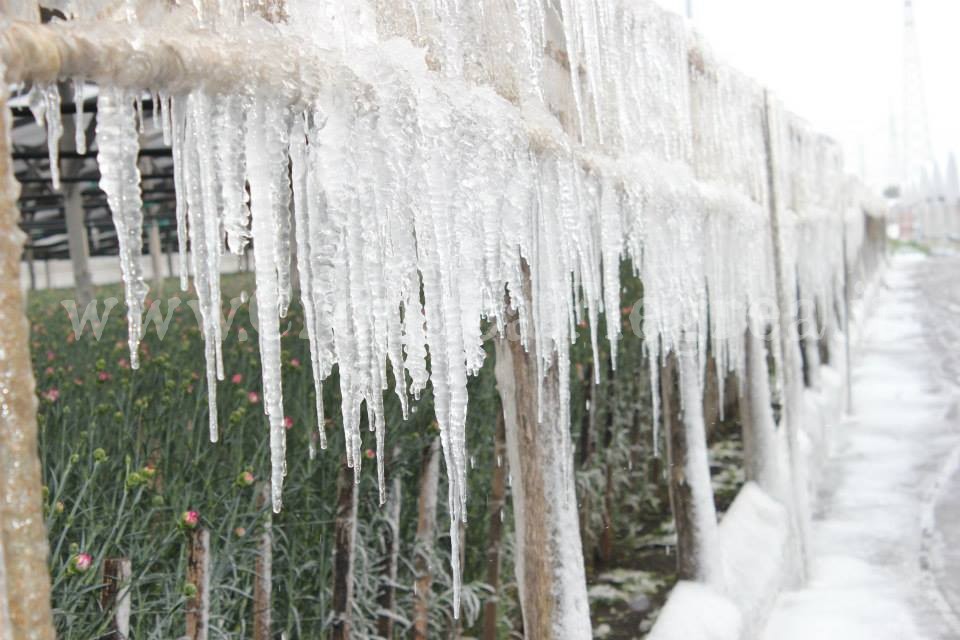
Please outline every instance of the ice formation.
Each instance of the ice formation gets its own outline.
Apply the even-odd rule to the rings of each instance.
[[[269,418],[274,509],[280,509],[285,462],[279,323],[291,301],[291,249],[294,245],[317,398],[317,424],[323,439],[322,381],[338,365],[347,461],[360,474],[362,410],[374,435],[383,499],[383,395],[391,382],[404,407],[431,383],[450,489],[451,539],[459,545],[458,522],[466,515],[467,378],[483,365],[481,320],[504,324],[508,305],[518,312],[523,344],[535,343],[541,372],[557,362],[562,406],[569,406],[569,345],[585,320],[596,352],[598,313],[620,313],[620,259],[630,256],[644,284],[644,340],[654,376],[665,353],[686,352],[702,376],[711,353],[718,371],[743,370],[747,320],[765,305],[778,308],[773,262],[781,260],[785,289],[815,301],[830,329],[841,288],[843,217],[850,198],[836,148],[767,98],[762,88],[716,61],[681,19],[645,2],[580,0],[489,2],[380,1],[195,2],[192,10],[136,9],[136,5],[72,0],[69,13],[81,18],[52,27],[65,56],[58,74],[100,83],[98,138],[102,180],[118,228],[134,364],[145,288],[138,265],[141,226],[134,99],[156,94],[164,140],[173,146],[182,283],[186,288],[187,250],[201,309],[206,347],[211,439],[217,440],[216,381],[222,377],[219,263],[224,248],[239,254],[252,238],[256,267],[258,325],[266,412]],[[49,117],[53,92],[39,85],[34,94],[46,109],[52,156],[58,130]],[[701,380],[686,369],[682,394],[699,403]],[[769,215],[772,197],[783,214],[775,244]],[[607,338],[616,352],[620,319],[607,323]],[[765,120],[776,161],[767,163]],[[455,585],[459,586],[458,550],[453,549]],[[136,60],[134,65],[110,65],[116,58]]]

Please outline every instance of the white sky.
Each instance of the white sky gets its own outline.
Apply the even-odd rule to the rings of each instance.
[[[890,162],[891,110],[901,110],[903,8],[904,0],[692,0],[695,23],[720,57],[772,89],[789,108],[844,144],[847,169],[864,175],[869,182],[879,186],[887,181]],[[960,29],[960,0],[914,0],[924,75],[928,117],[935,154],[942,168],[950,151],[960,150]],[[685,13],[685,0],[656,0],[673,11]]]

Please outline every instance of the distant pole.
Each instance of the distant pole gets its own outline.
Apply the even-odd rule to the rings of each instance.
[[[162,297],[163,284],[162,261],[162,247],[158,222],[155,218],[149,230],[148,241],[153,277],[154,295],[158,297]]]

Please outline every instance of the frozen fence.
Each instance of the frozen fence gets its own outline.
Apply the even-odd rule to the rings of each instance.
[[[253,239],[265,405],[269,419],[274,509],[281,508],[285,453],[278,322],[292,301],[294,276],[304,305],[318,399],[318,425],[324,421],[320,384],[338,365],[348,463],[361,472],[360,413],[364,404],[377,442],[377,464],[383,498],[383,408],[389,361],[403,408],[431,383],[450,487],[451,539],[456,547],[465,503],[467,378],[482,366],[481,320],[503,324],[517,312],[524,351],[531,356],[538,400],[526,406],[546,426],[536,436],[547,452],[552,500],[542,524],[558,533],[575,505],[569,463],[569,348],[578,320],[588,320],[594,346],[600,312],[620,309],[619,262],[629,256],[645,286],[644,338],[655,380],[670,358],[677,360],[680,412],[695,416],[703,400],[702,377],[707,365],[745,377],[750,324],[774,327],[779,347],[774,354],[795,459],[796,416],[803,381],[798,300],[809,301],[829,334],[841,332],[848,259],[862,255],[865,198],[844,173],[838,147],[781,107],[763,88],[718,61],[681,19],[646,2],[571,0],[408,2],[273,0],[169,4],[73,0],[60,3],[69,20],[40,24],[32,2],[13,2],[0,23],[0,57],[8,84],[29,83],[38,117],[46,122],[54,168],[60,124],[56,82],[97,82],[100,180],[117,226],[130,327],[131,363],[135,364],[145,285],[139,261],[142,220],[137,152],[140,127],[137,104],[147,94],[163,107],[158,124],[174,150],[180,256],[188,255],[204,318],[211,440],[217,440],[216,380],[222,379],[219,276],[225,248],[237,254]],[[684,419],[693,502],[699,578],[722,582],[722,569],[706,560],[716,545],[701,422]],[[574,638],[590,632],[584,587],[581,559],[558,553],[556,606],[527,630]],[[4,137],[4,280],[18,284],[19,246],[7,131]],[[25,332],[4,335],[15,375],[2,382],[10,397],[32,398]],[[34,410],[25,404],[21,414],[3,414],[33,438]],[[0,311],[22,325],[18,293],[6,292]],[[803,495],[790,495],[791,512],[802,529]],[[44,556],[38,519],[31,548],[36,558]],[[576,531],[555,537],[580,553]],[[620,322],[609,322],[606,339],[616,346]],[[459,578],[459,553],[453,549],[455,585]],[[12,604],[14,629],[25,613]],[[543,400],[556,389],[555,412]]]

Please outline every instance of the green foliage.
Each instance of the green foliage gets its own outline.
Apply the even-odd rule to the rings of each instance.
[[[32,345],[40,406],[41,443],[57,630],[61,638],[93,639],[106,632],[108,617],[98,606],[100,565],[108,556],[132,559],[132,637],[166,639],[183,634],[183,608],[195,587],[186,581],[186,512],[197,511],[200,525],[210,529],[212,552],[211,638],[251,637],[253,577],[259,534],[268,513],[257,502],[258,483],[269,476],[268,427],[263,413],[254,306],[240,303],[224,336],[224,381],[218,383],[220,443],[209,443],[203,345],[193,306],[162,299],[144,333],[138,371],[130,369],[124,308],[118,305],[103,324],[99,341],[90,325],[78,337],[61,301],[70,292],[50,290],[31,297]],[[670,535],[661,474],[653,460],[649,378],[632,304],[642,298],[640,283],[624,266],[623,309],[607,311],[622,327],[615,372],[601,322],[597,361],[584,323],[571,352],[571,417],[585,554],[588,565],[616,563],[599,553],[603,530],[612,527],[618,557]],[[331,621],[332,552],[336,477],[344,455],[337,372],[323,385],[329,447],[311,460],[308,453],[317,431],[309,353],[298,305],[283,319],[283,386],[285,414],[290,417],[284,511],[274,516],[273,629],[294,638],[322,637]],[[461,621],[453,620],[445,473],[441,477],[437,540],[427,552],[434,575],[430,627],[438,638],[457,626],[474,633],[484,603],[493,592],[483,581],[486,576],[494,429],[499,404],[493,372],[493,340],[487,340],[487,364],[469,383],[468,446],[471,453]],[[387,477],[402,479],[400,566],[397,582],[396,635],[400,638],[412,624],[414,571],[413,562],[421,452],[437,434],[429,387],[404,419],[393,391],[384,394],[388,452]],[[387,523],[377,497],[373,436],[363,428],[366,454],[360,481],[353,626],[358,637],[375,637]],[[504,518],[499,605],[501,638],[520,633],[521,620],[513,571],[512,512],[508,496]],[[248,275],[224,277],[224,302],[254,288]],[[90,570],[77,572],[77,553],[92,557]],[[98,296],[122,298],[118,287],[105,287]],[[600,367],[600,384],[592,386],[593,366]],[[594,402],[592,419],[586,400]],[[169,312],[169,327],[160,330]]]
[[[154,324],[147,327],[141,347],[139,371],[130,369],[125,319],[119,306],[106,318],[99,341],[89,325],[79,337],[60,301],[69,291],[34,293],[29,310],[38,393],[41,448],[50,539],[56,625],[61,638],[89,639],[105,633],[109,618],[97,606],[101,563],[108,557],[130,557],[134,574],[131,588],[133,637],[166,639],[183,634],[183,607],[191,587],[186,581],[186,541],[182,533],[184,511],[195,510],[211,533],[212,559],[211,635],[215,638],[250,637],[253,575],[259,529],[267,514],[257,507],[255,481],[270,476],[266,420],[262,413],[259,357],[250,304],[240,305],[224,341],[225,380],[218,384],[221,442],[209,443],[203,346],[194,311],[185,303],[176,307],[162,341]],[[329,447],[310,461],[308,451],[317,429],[307,341],[303,338],[299,307],[287,314],[283,344],[284,411],[293,421],[288,433],[288,468],[282,513],[274,516],[274,627],[294,637],[319,637],[329,624],[332,542],[336,474],[344,454],[337,374],[324,385]],[[471,493],[464,592],[464,618],[467,625],[476,618],[487,594],[482,540],[486,530],[489,477],[494,416],[499,406],[493,381],[492,362],[470,385]],[[398,581],[398,633],[405,629],[413,591],[412,548],[415,525],[419,453],[436,434],[430,390],[426,390],[405,422],[394,394],[384,394],[388,429],[386,451],[399,447],[401,457],[388,463],[388,478],[398,473],[403,481],[401,566]],[[378,607],[376,600],[383,550],[380,542],[386,526],[378,503],[374,461],[365,459],[360,487],[354,625],[358,633],[374,634]],[[433,563],[436,605],[431,607],[431,625],[439,631],[451,625],[448,520],[441,506]],[[253,289],[251,281],[243,275],[224,278],[225,299]],[[94,566],[81,574],[70,568],[79,551],[90,555]],[[115,286],[99,291],[100,300],[120,294]],[[368,457],[376,446],[364,428]],[[158,302],[162,317],[169,312],[168,300]]]

